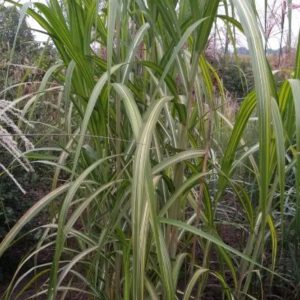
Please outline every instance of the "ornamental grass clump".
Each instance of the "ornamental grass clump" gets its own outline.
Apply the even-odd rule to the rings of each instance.
[[[89,299],[203,299],[212,295],[216,299],[261,299],[293,284],[278,265],[285,243],[291,244],[295,258],[299,249],[300,223],[300,135],[300,112],[297,98],[300,93],[300,49],[297,53],[294,78],[286,81],[278,88],[265,55],[259,20],[253,2],[236,0],[229,1],[209,0],[173,1],[112,0],[102,1],[80,0],[49,0],[47,4],[35,2],[27,11],[51,38],[59,54],[59,61],[48,70],[44,77],[39,91],[45,97],[37,97],[26,106],[26,112],[30,116],[35,104],[54,92],[46,85],[53,83],[62,91],[58,109],[64,112],[62,126],[57,125],[66,142],[55,149],[56,156],[49,159],[48,149],[35,149],[39,154],[39,163],[54,166],[52,191],[35,204],[18,222],[0,244],[0,256],[9,247],[25,224],[43,210],[48,208],[49,222],[43,225],[43,235],[36,248],[21,263],[2,299],[16,299],[30,290],[33,297],[42,297],[52,300],[82,293]],[[226,114],[226,93],[216,72],[206,58],[205,51],[210,35],[219,22],[242,32],[247,39],[255,87],[245,96],[233,122]],[[286,171],[295,174],[296,208],[292,221],[284,216]],[[257,135],[247,138],[247,128],[254,118]],[[221,5],[232,5],[232,13],[223,15],[218,12]],[[295,238],[285,241],[284,230],[294,230]],[[45,253],[51,253],[49,262],[39,263],[38,258]],[[28,260],[36,263],[26,272],[23,268]],[[19,6],[16,1],[6,1]]]

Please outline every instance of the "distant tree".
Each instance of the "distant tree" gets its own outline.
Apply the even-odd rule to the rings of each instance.
[[[8,86],[21,81],[25,73],[24,68],[12,66],[11,64],[19,64],[28,65],[34,61],[38,52],[38,44],[35,42],[34,37],[27,23],[25,17],[22,23],[18,30],[20,15],[16,7],[12,6],[5,6],[0,3],[0,50],[1,54],[0,59],[0,91]],[[12,90],[5,94],[6,99],[14,98],[15,94]],[[15,47],[13,46],[15,41]]]
[[[18,27],[20,20],[20,14],[18,10],[15,6],[5,6],[0,3],[0,50],[1,54],[0,59],[0,91],[6,87],[21,82],[28,82],[41,79],[44,73],[42,69],[46,68],[56,60],[56,51],[52,44],[46,43],[40,43],[35,40],[31,29],[28,25],[25,17],[21,25]],[[20,91],[15,90],[11,90],[5,95],[7,99],[13,99],[16,95],[16,93],[20,94]],[[30,84],[25,87],[25,91],[30,87]],[[28,69],[26,66],[37,67]]]
[[[0,35],[1,51],[10,51],[13,47],[14,41],[16,36],[15,52],[20,52],[21,50],[23,54],[24,54],[32,49],[32,46],[36,46],[34,40],[31,30],[28,25],[25,18],[19,29],[17,34],[18,23],[19,25],[20,16],[18,11],[15,6],[7,7],[3,5],[0,5]]]

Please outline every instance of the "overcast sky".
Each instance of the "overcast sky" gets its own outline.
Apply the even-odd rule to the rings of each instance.
[[[269,18],[268,20],[269,26],[274,26],[268,43],[269,47],[275,49],[279,48],[280,43],[281,29],[278,25],[281,15],[281,7],[283,0],[270,0],[269,3]],[[295,44],[299,34],[300,26],[300,0],[292,0],[293,11],[292,14],[292,43]],[[257,8],[260,15],[263,16],[264,14],[264,2],[266,1],[260,0],[256,0]],[[285,21],[284,34],[284,41],[285,43],[288,31],[288,21],[286,17]],[[270,13],[272,9],[275,13]],[[277,26],[274,25],[277,24]]]
[[[280,42],[280,28],[278,25],[278,21],[280,17],[281,13],[281,3],[287,0],[269,0],[270,11],[272,10],[275,12],[272,14],[270,14],[268,25],[272,29],[268,43],[268,47],[275,49],[279,48]],[[300,0],[293,0],[292,2],[294,9],[293,8],[292,29],[292,39],[294,45],[297,38],[300,28]],[[264,8],[264,0],[255,0],[257,4],[258,13],[263,16]],[[45,41],[48,37],[39,33],[35,33],[35,36],[38,41]],[[41,29],[37,23],[34,20],[30,19],[28,21],[30,26],[33,28]],[[284,33],[284,44],[286,41],[287,32],[288,28],[288,23],[286,19],[285,24]],[[240,46],[246,46],[246,41],[240,36],[239,42]],[[18,2],[22,3],[31,2],[26,0],[21,0]],[[35,0],[34,2],[46,2],[46,0]],[[250,1],[248,0],[240,0],[243,1]],[[299,8],[296,7],[299,6]]]

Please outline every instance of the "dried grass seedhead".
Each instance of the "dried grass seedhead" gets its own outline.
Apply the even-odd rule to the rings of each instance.
[[[23,156],[21,147],[24,147],[25,151],[33,149],[34,147],[30,140],[26,137],[16,124],[14,120],[21,120],[29,126],[33,127],[29,122],[22,117],[22,111],[14,107],[14,102],[7,101],[2,99],[0,102],[0,144],[27,172],[34,171],[28,159]],[[0,168],[4,170],[12,179],[23,192],[24,191],[17,181],[4,165],[0,163]]]

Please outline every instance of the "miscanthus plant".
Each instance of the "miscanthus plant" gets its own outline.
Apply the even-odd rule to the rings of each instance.
[[[300,112],[299,99],[300,53],[298,52],[293,78],[277,89],[266,57],[254,1],[192,0],[188,1],[166,0],[113,0],[107,1],[85,0],[49,0],[48,4],[33,3],[32,8],[26,7],[27,13],[40,24],[56,46],[61,61],[48,70],[40,87],[41,92],[52,79],[62,90],[59,109],[64,112],[64,126],[65,142],[57,159],[40,161],[55,168],[52,191],[33,206],[16,224],[0,245],[0,256],[10,246],[23,226],[45,208],[49,209],[51,222],[43,226],[43,236],[34,250],[21,264],[2,299],[16,299],[28,290],[34,290],[34,296],[46,299],[65,299],[69,293],[84,293],[88,299],[199,299],[205,296],[213,286],[217,297],[229,299],[263,299],[264,293],[272,295],[274,283],[291,281],[291,274],[286,275],[279,264],[285,248],[284,232],[294,232],[293,240],[288,242],[294,258],[298,255],[300,227],[300,158]],[[230,28],[241,31],[247,37],[256,89],[245,97],[234,121],[226,115],[226,98],[220,79],[204,56],[208,41],[217,20]],[[285,218],[284,210],[288,192],[285,187],[287,172],[293,179],[295,211],[292,220]],[[24,271],[23,267],[29,259],[35,261],[45,251],[53,254],[51,260]],[[233,16],[218,14],[218,7],[231,4]],[[35,104],[43,98],[36,98],[27,104],[24,112],[32,116]],[[239,227],[239,233],[230,240],[225,239]],[[247,136],[251,127],[258,135]],[[67,181],[62,183],[59,179],[62,172]],[[257,123],[253,124],[253,117],[258,117]],[[6,1],[18,5],[15,1]]]

